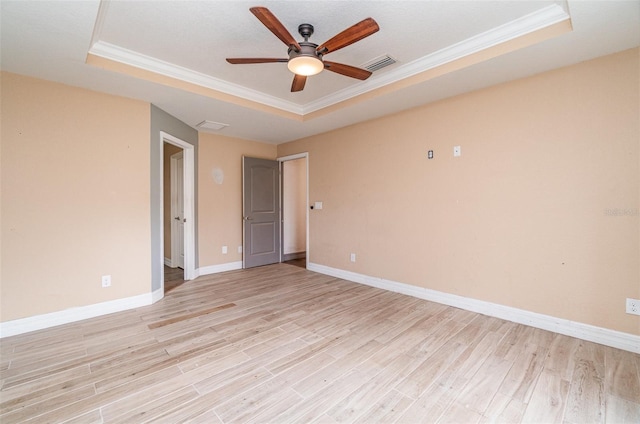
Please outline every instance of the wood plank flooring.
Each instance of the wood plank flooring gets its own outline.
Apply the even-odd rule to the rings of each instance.
[[[184,270],[181,268],[171,268],[165,265],[164,268],[164,290],[165,294],[185,283],[184,276]]]
[[[322,275],[292,265],[282,264],[209,276],[174,287],[162,301],[150,306],[0,340],[0,421],[4,423],[301,423],[394,423],[521,423],[640,423],[640,355]]]

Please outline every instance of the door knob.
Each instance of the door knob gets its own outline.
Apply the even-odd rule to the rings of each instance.
[[[178,217],[177,215],[174,219],[179,221],[180,219],[179,215]]]
[[[252,220],[252,218],[250,217],[244,217],[244,220]]]

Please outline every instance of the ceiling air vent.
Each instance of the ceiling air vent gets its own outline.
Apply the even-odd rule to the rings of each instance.
[[[230,124],[226,124],[207,120],[203,121],[195,126],[197,127],[204,130],[214,131],[218,131],[228,126]]]
[[[373,72],[396,63],[395,59],[388,55],[384,55],[371,60],[362,66],[363,68]]]

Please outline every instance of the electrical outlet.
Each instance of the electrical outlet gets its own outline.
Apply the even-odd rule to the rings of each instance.
[[[350,256],[350,261],[352,262],[356,262],[356,255],[355,253],[351,253]]]
[[[103,289],[104,288],[112,286],[111,285],[111,275],[104,275],[101,280]]]
[[[636,299],[628,298],[626,300],[626,313],[630,314],[639,315],[640,315],[640,300]]]
[[[238,246],[237,251],[238,253],[242,253],[243,249],[242,246]]]
[[[228,252],[228,246],[222,246],[222,254],[227,254]]]

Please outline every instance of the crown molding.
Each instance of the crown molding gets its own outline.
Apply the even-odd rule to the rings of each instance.
[[[165,76],[238,97],[302,116],[303,110],[299,105],[235,84],[183,67],[102,41],[97,41],[89,50],[89,54],[117,62]]]
[[[352,86],[303,105],[298,104],[248,88],[118,46],[100,40],[110,0],[103,0],[99,9],[89,54],[189,83],[301,116],[309,114],[394,83],[515,39],[569,19],[565,0],[548,6],[539,10],[416,60]]]
[[[99,4],[98,11],[91,38],[90,46],[94,46],[99,40],[101,36],[104,26],[109,6],[110,6],[111,0],[101,0]]]
[[[534,12],[440,50],[380,75],[368,81],[345,89],[331,95],[326,96],[303,106],[303,114],[308,114],[350,99],[374,90],[424,72],[503,43],[510,41],[566,20],[570,19],[570,14],[559,4],[553,4]]]

